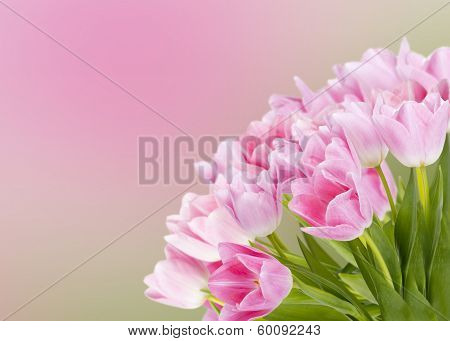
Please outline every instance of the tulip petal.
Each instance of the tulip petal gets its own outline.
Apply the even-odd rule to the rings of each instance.
[[[423,149],[406,128],[394,119],[383,115],[374,115],[374,122],[378,131],[394,156],[403,164],[408,167],[419,167],[420,165],[421,156]]]
[[[348,141],[352,144],[356,152],[363,167],[371,168],[380,165],[386,156],[388,151],[381,137],[376,130],[370,117],[363,114],[353,112],[355,113],[343,113],[334,115],[333,117],[342,128],[343,128]]]
[[[351,189],[335,197],[328,205],[326,213],[326,218],[327,224],[332,226],[343,225],[352,225],[362,230],[371,223],[371,215],[367,216],[367,212],[361,212],[361,206],[359,198],[355,191]]]
[[[271,312],[269,311],[271,310],[255,311],[246,311],[238,310],[235,306],[227,304],[226,304],[221,311],[221,313],[219,319],[221,321],[247,321],[266,315]]]
[[[322,201],[321,199],[314,195],[309,195],[305,194],[303,195],[298,195],[293,197],[289,204],[289,209],[297,214],[303,218],[312,225],[319,226],[325,224],[325,215],[327,207],[326,202]]]
[[[219,254],[217,248],[205,242],[195,238],[183,233],[176,233],[174,234],[167,235],[163,238],[167,241],[166,242],[172,245],[188,255],[197,259],[208,262],[212,262],[216,261],[220,259]]]
[[[277,264],[272,262],[263,262],[261,269],[260,278],[261,291],[266,300],[271,303],[272,308],[274,303],[280,303],[289,293],[292,287],[293,283],[292,275],[290,271],[285,267],[281,267]]]
[[[430,120],[425,132],[426,136],[424,140],[425,146],[425,165],[430,165],[436,162],[442,152],[445,141],[447,128],[448,126],[450,111],[450,107],[448,102],[444,102],[436,112],[432,115],[432,119]]]
[[[233,259],[224,264],[210,276],[208,284],[211,293],[226,303],[231,304],[236,304],[242,301],[246,295],[247,295],[252,291],[257,288],[256,282],[258,275],[251,271],[246,267],[237,259]]]
[[[235,205],[234,207],[236,215],[243,229],[253,235],[263,237],[269,235],[277,228],[279,220],[278,208],[273,196],[265,192],[244,192],[235,198]],[[250,211],[249,207],[253,208]]]
[[[341,241],[347,241],[352,240],[359,237],[364,231],[364,229],[360,229],[348,224],[342,224],[344,225],[331,226],[309,227],[300,229],[304,232],[317,237],[322,238]]]
[[[236,222],[225,207],[220,207],[213,211],[208,217],[205,223],[205,240],[211,244],[215,246],[222,242],[229,242],[239,244],[248,244],[249,240],[253,240],[255,238],[250,237]]]
[[[224,242],[219,245],[219,253],[223,263],[226,263],[234,258],[236,254],[244,254],[257,257],[263,258],[272,259],[270,256],[260,251],[248,246],[235,244],[236,243],[230,243]]]

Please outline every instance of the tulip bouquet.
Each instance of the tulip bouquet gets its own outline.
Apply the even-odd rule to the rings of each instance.
[[[449,129],[450,48],[439,48],[427,57],[412,52],[404,39],[398,54],[385,50],[371,49],[364,53],[361,61],[335,66],[336,78],[320,91],[313,92],[298,78],[294,78],[302,97],[272,96],[270,102],[271,110],[259,121],[252,122],[240,139],[221,142],[211,162],[197,164],[199,174],[210,183],[208,195],[185,194],[179,214],[167,216],[166,259],[157,263],[152,274],[145,278],[147,297],[161,303],[185,309],[206,308],[204,320],[450,320]],[[289,249],[276,232],[281,224],[282,214],[296,221],[297,227],[284,232],[296,241]],[[389,161],[409,177],[395,181],[386,159],[390,152]]]

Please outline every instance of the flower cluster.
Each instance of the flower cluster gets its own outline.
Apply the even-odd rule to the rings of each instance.
[[[269,102],[271,109],[260,121],[252,122],[239,140],[222,141],[211,163],[197,164],[199,174],[210,182],[210,192],[204,195],[188,193],[184,196],[179,214],[167,217],[166,259],[157,263],[153,273],[146,277],[147,297],[158,302],[182,308],[208,307],[205,319],[247,320],[265,316],[275,309],[289,293],[293,285],[293,277],[289,269],[272,256],[260,238],[278,239],[275,232],[281,221],[283,206],[300,220],[303,232],[320,238],[347,241],[360,237],[375,219],[383,220],[387,214],[395,220],[396,183],[385,159],[389,151],[403,166],[420,168],[433,164],[441,154],[449,127],[450,48],[440,48],[427,57],[412,52],[404,39],[397,55],[387,50],[369,49],[360,61],[335,66],[336,79],[330,80],[326,87],[314,92],[299,78],[294,79],[302,97],[272,96]]]

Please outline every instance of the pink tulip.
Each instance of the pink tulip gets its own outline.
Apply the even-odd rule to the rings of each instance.
[[[449,104],[449,84],[450,84],[448,80],[441,80],[435,88],[435,91],[433,91],[424,99],[423,103],[427,106],[430,111],[434,111],[438,110],[441,105],[445,103]],[[448,117],[448,121],[447,132],[448,134],[450,131],[450,109],[447,108]]]
[[[214,262],[220,259],[217,246],[220,242],[232,242],[242,244],[248,244],[252,239],[236,222],[226,209],[218,206],[213,195],[197,195],[189,193],[184,196],[181,210],[179,215],[172,215],[167,218],[167,225],[171,233],[164,238],[167,242],[191,257],[207,262]]]
[[[314,134],[308,139],[301,156],[301,163],[304,169],[304,173],[308,176],[312,176],[313,173],[318,164],[325,160],[325,154],[327,146],[331,143],[332,136],[330,130],[326,127],[322,127]]]
[[[301,109],[301,101],[295,98],[277,95],[272,95],[269,101],[271,109],[261,120],[251,122],[248,127],[246,133],[238,139],[228,139],[221,142],[211,162],[201,161],[195,164],[197,173],[202,181],[206,183],[214,183],[220,174],[230,181],[236,173],[245,172],[247,176],[255,180],[261,171],[269,169],[269,155],[272,150],[272,141],[277,138],[291,138],[291,128],[296,113]]]
[[[288,208],[307,221],[312,226],[303,229],[304,232],[323,238],[339,240],[350,240],[360,236],[371,223],[372,219],[372,205],[366,193],[363,185],[361,169],[355,161],[347,144],[341,138],[323,134],[322,138],[310,139],[314,146],[306,159],[311,170],[307,178],[294,180],[292,184],[293,197]],[[306,150],[310,149],[307,144]]]
[[[426,66],[426,71],[431,75],[438,81],[442,80],[446,80],[450,81],[450,47],[441,47],[433,52],[428,59]]]
[[[348,94],[359,99],[359,101],[373,102],[374,96],[377,92],[384,90],[388,90],[392,91],[398,87],[402,80],[396,72],[397,58],[393,53],[387,50],[369,49],[363,55],[361,61],[357,62],[349,62],[342,65],[335,65],[334,70],[340,83],[340,87],[346,89]]]
[[[406,101],[397,109],[384,105],[380,109],[380,113],[373,115],[375,126],[389,148],[392,154],[404,165],[408,167],[415,167],[426,166],[434,163],[438,158],[442,151],[445,140],[449,117],[449,101],[443,102],[439,96],[435,96],[432,92],[421,104],[413,101]]]
[[[293,139],[299,142],[302,148],[304,146],[304,142],[311,136],[315,134],[321,127],[327,124],[327,120],[331,113],[336,112],[341,110],[341,106],[335,101],[329,89],[323,88],[314,93],[299,77],[294,77],[295,82],[302,95],[302,110],[298,113],[292,126],[292,131]]]
[[[227,180],[231,180],[236,173],[245,172],[249,178],[255,179],[264,168],[268,166],[266,160],[270,151],[264,149],[264,146],[257,145],[250,149],[249,147],[255,139],[244,139],[244,141],[231,138],[220,142],[211,162],[201,161],[196,164],[196,170],[199,175],[200,179],[206,183],[214,183],[219,175],[224,176]]]
[[[270,167],[269,169],[270,177],[275,180],[281,193],[291,193],[290,182],[296,178],[304,177],[301,162],[301,156],[302,154],[301,149],[298,143],[293,142],[283,139],[277,139],[273,141],[274,149],[269,156]]]
[[[407,81],[406,83],[410,87],[408,99],[420,100],[423,99],[424,95],[434,87],[438,80],[433,75],[426,71],[426,58],[421,55],[410,50],[406,37],[402,41],[397,59],[397,64],[396,68],[397,72],[403,80]],[[425,90],[421,92],[421,88]]]
[[[247,234],[253,237],[263,237],[268,235],[275,231],[279,224],[281,219],[282,209],[279,200],[279,193],[277,187],[267,171],[263,171],[259,175],[256,183],[250,182],[246,179],[245,174],[237,174],[229,185],[222,176],[217,180],[214,186],[215,197],[222,206],[226,207],[228,211]]]
[[[450,80],[444,79],[445,80],[441,80],[436,86],[435,91],[438,92],[442,100],[446,101],[449,100],[450,86]]]
[[[335,130],[332,132],[326,127],[321,127],[318,133],[312,136],[307,143],[301,157],[301,162],[304,172],[309,180],[297,180],[297,183],[310,181],[323,195],[330,192],[330,189],[335,188],[334,193],[338,193],[343,188],[340,184],[346,184],[350,189],[349,174],[353,174],[360,184],[359,192],[367,199],[378,217],[383,218],[389,207],[389,203],[380,179],[378,175],[374,169],[361,169],[358,161],[358,157],[354,156],[348,143],[345,142],[345,134]],[[381,166],[387,178],[389,186],[394,197],[396,196],[397,189],[391,173],[387,165],[384,161]],[[325,179],[333,179],[333,181],[325,181]]]
[[[205,265],[201,262],[192,258],[172,247],[168,245],[165,250],[167,260],[159,261],[156,265],[153,273],[145,277],[144,282],[149,288],[144,292],[148,298],[160,303],[186,309],[194,309],[202,306],[206,299],[206,294],[204,291],[207,287],[209,273]]]
[[[292,276],[289,270],[274,258],[254,248],[228,243],[223,243],[219,245],[219,252],[222,259],[223,265],[216,270],[210,277],[208,284],[210,290],[213,295],[224,302],[225,304],[220,314],[219,320],[249,320],[266,315],[276,308],[289,293],[293,284]]]
[[[386,157],[388,150],[380,134],[378,133],[372,120],[372,109],[365,103],[359,103],[353,102],[346,108],[347,112],[333,115],[333,119],[343,128],[347,140],[358,156],[362,166],[368,168],[373,168],[380,165]]]
[[[303,113],[305,113],[309,116],[313,115],[316,116],[320,114],[326,112],[326,109],[335,105],[336,103],[331,94],[324,89],[320,89],[319,91],[315,92],[310,89],[302,79],[296,76],[294,77],[294,81],[297,87],[302,94],[302,98],[301,102],[302,104],[301,108]]]
[[[331,82],[335,85],[328,91],[336,97],[339,96],[341,102],[345,99],[353,101],[363,101],[369,104],[373,104],[380,92],[386,91],[398,94],[402,94],[403,100],[407,99],[421,101],[439,80],[432,72],[433,66],[440,63],[428,63],[426,58],[410,50],[406,37],[402,42],[398,56],[387,50],[373,49],[366,50],[360,62],[349,62],[342,65],[335,66],[334,69],[338,79]]]
[[[367,197],[363,196],[362,191],[356,185],[350,186],[331,181],[322,174],[318,174],[313,177],[310,183],[300,179],[292,183],[293,198],[289,204],[289,208],[308,222],[312,226],[301,229],[305,232],[318,237],[343,241],[355,239],[361,235],[366,227],[370,226],[372,219],[372,207]]]
[[[295,114],[301,110],[302,106],[301,99],[279,95],[272,95],[269,100],[269,104],[271,108],[269,112],[265,114],[261,120],[251,122],[246,131],[244,136],[252,136],[261,139],[261,143],[265,141],[269,146],[274,138],[289,138],[291,135],[291,126],[295,118]]]

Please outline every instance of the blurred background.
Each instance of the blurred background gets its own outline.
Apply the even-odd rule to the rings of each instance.
[[[251,120],[259,119],[268,109],[267,100],[272,93],[298,95],[291,77],[298,74],[313,88],[321,87],[332,75],[332,64],[358,59],[368,47],[384,47],[442,5],[444,1],[362,1],[238,0],[220,1],[126,0],[0,0],[0,317],[5,317],[184,189],[187,185],[138,185],[138,136],[178,136],[180,132],[80,61],[39,30],[44,31],[193,136],[237,134],[243,131]],[[143,278],[163,256],[165,216],[179,211],[180,197],[11,317],[18,320],[189,320],[201,318],[203,312],[174,309],[149,301],[144,296]],[[406,35],[413,49],[425,55],[441,45],[450,45],[450,6]],[[203,194],[207,189],[199,185],[192,189]]]

